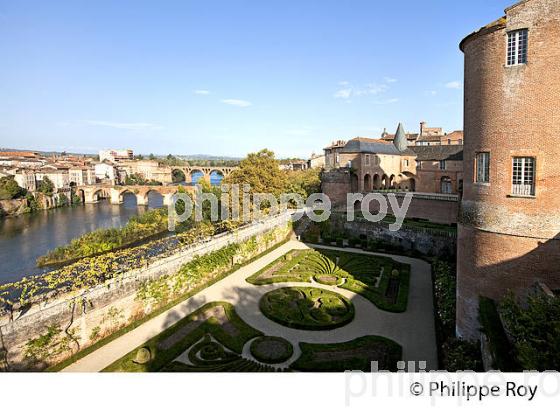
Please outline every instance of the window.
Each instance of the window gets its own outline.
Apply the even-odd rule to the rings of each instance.
[[[441,170],[445,170],[446,168],[446,161],[444,160],[440,160],[439,163],[439,169]]]
[[[404,162],[403,163],[404,167],[408,167],[409,165],[409,160],[407,159],[402,161]]]
[[[448,177],[443,177],[441,178],[440,187],[441,193],[446,194],[451,194],[452,192],[452,182],[450,178]]]
[[[527,62],[528,36],[528,32],[527,28],[522,30],[513,31],[508,33],[507,60],[507,65],[510,66],[524,64],[528,63]]]
[[[513,157],[512,188],[512,195],[535,196],[535,159],[531,157]]]
[[[461,139],[458,140],[458,145],[463,145],[463,140]]]
[[[481,152],[476,154],[476,182],[481,183],[489,183],[489,166],[490,152]]]
[[[340,158],[339,153],[335,153],[335,164],[339,164]]]
[[[447,139],[447,145],[451,145],[451,139]]]
[[[367,154],[365,156],[365,165],[368,166],[370,165],[370,156],[371,155]]]

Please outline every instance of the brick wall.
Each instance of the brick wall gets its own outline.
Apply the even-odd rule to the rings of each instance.
[[[560,20],[560,0],[527,0],[506,10],[507,18],[465,39],[461,45],[465,54],[465,91],[464,194],[461,209],[458,252],[458,334],[468,338],[477,338],[478,330],[475,308],[479,294],[500,298],[509,289],[520,292],[535,278],[543,275],[553,287],[560,275],[556,258],[549,255],[536,265],[535,255],[544,255],[541,244],[547,244],[546,249],[558,252],[558,234],[560,230],[560,174],[558,170],[560,123]],[[512,197],[512,160],[513,156],[528,156],[536,158],[536,171],[535,198]],[[508,31],[528,28],[528,64],[510,67],[506,66]],[[490,184],[474,183],[476,152],[490,152]]]

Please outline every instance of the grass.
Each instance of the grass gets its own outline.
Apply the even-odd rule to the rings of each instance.
[[[348,342],[331,344],[318,344],[300,343],[301,355],[291,366],[294,370],[305,371],[340,372],[354,370],[366,372],[371,371],[371,362],[378,361],[378,369],[381,370],[397,371],[397,362],[401,360],[402,354],[402,347],[392,340],[378,336],[364,336]]]
[[[310,283],[314,280],[320,283],[333,285],[337,284],[341,288],[349,290],[366,298],[382,310],[399,313],[407,310],[410,276],[410,265],[397,262],[388,257],[366,255],[330,250],[317,249],[304,251],[292,251],[268,265],[246,280],[250,283],[256,285],[262,285],[283,282],[303,282]],[[391,273],[395,268],[398,272],[398,293],[395,300],[387,296],[387,292]],[[384,272],[377,287],[376,285],[382,270]],[[333,279],[337,279],[336,284]]]
[[[46,369],[47,372],[57,372],[74,363],[93,352],[134,329],[198,293],[208,287],[228,276],[240,268],[249,264],[285,244],[289,239],[288,237],[266,251],[248,260],[241,264],[236,264],[229,270],[213,278],[207,282],[199,286],[184,294],[180,297],[154,310],[149,314],[141,318],[136,320],[108,336],[81,350],[74,355],[66,359],[61,362]]]
[[[259,331],[254,329],[245,323],[236,313],[232,305],[225,302],[213,302],[205,305],[140,346],[130,352],[103,370],[109,372],[148,372],[159,371],[169,364],[179,355],[206,335],[210,334],[224,346],[236,353],[235,358],[241,354],[244,344],[249,340],[263,334]],[[232,335],[225,330],[217,318],[211,317],[184,336],[179,338],[169,347],[163,347],[162,343],[168,340],[185,326],[194,321],[197,316],[214,307],[223,307],[229,323],[235,327],[237,335]],[[152,358],[148,363],[140,364],[133,362],[139,349],[147,349],[151,352]],[[229,357],[233,357],[230,352]]]
[[[291,287],[277,289],[266,294],[261,299],[259,305],[261,312],[268,318],[287,327],[305,330],[328,330],[344,326],[353,320],[354,314],[354,308],[351,302],[341,295],[334,292],[322,289],[309,287]]]

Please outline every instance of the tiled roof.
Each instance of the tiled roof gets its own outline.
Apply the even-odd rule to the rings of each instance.
[[[342,152],[349,153],[372,153],[392,155],[415,155],[410,149],[399,151],[395,145],[391,142],[378,139],[364,138],[354,138],[347,143],[342,150]]]
[[[413,146],[409,148],[417,155],[416,161],[439,161],[443,160],[458,161],[463,161],[463,145],[434,145],[432,146]]]

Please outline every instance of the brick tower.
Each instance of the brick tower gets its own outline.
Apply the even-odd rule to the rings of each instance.
[[[459,46],[465,55],[464,158],[464,189],[458,231],[458,263],[457,334],[470,340],[478,336],[478,299],[481,295],[499,300],[509,290],[520,293],[540,281],[552,289],[560,288],[560,0],[523,0],[505,10],[506,15],[465,38]]]

